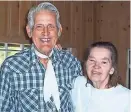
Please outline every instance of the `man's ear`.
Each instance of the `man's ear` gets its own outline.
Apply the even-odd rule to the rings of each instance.
[[[60,24],[60,27],[58,31],[58,37],[60,37],[62,32],[62,26]]]
[[[33,37],[32,36],[32,33],[30,28],[28,24],[26,27],[26,30],[29,38]]]

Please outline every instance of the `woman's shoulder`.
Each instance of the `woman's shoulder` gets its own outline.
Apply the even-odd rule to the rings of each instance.
[[[86,83],[87,82],[87,78],[84,76],[78,76],[75,81],[77,83]]]
[[[130,90],[127,88],[121,85],[116,86],[117,90],[116,88],[116,94],[120,97],[126,99],[124,100],[128,100],[130,98],[131,94],[131,90]]]
[[[85,86],[87,82],[87,78],[84,76],[78,76],[75,80],[74,84],[74,88],[76,88],[85,87]]]
[[[129,106],[129,107],[126,108],[129,108],[131,106],[130,104],[131,98],[131,90],[121,85],[116,86],[117,89],[116,94],[117,96],[120,100],[117,101],[121,101],[121,100],[125,103],[122,105]]]
[[[131,90],[130,90],[127,88],[119,84],[117,87],[116,85],[116,87],[120,94],[121,93],[129,93],[127,94],[131,93]]]

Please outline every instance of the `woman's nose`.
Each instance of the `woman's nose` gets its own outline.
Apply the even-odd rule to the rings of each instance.
[[[95,62],[93,67],[97,69],[99,69],[101,67],[99,62]]]

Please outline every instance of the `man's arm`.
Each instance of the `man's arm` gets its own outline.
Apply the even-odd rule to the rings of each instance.
[[[7,70],[4,66],[3,64],[0,69],[0,112],[12,112],[11,108],[12,108],[13,103],[11,99],[11,88],[10,81],[10,77],[6,70]]]

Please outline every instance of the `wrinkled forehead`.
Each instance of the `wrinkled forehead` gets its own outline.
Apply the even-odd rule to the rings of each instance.
[[[43,10],[35,14],[35,23],[40,23],[41,22],[45,23],[50,22],[48,23],[56,24],[56,14],[47,10]]]
[[[107,58],[111,59],[111,51],[109,49],[102,47],[95,47],[91,49],[89,55],[89,57],[102,58]]]

